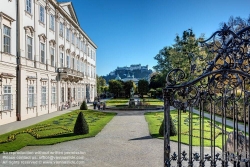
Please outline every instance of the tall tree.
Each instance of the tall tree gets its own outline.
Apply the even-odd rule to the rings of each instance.
[[[183,70],[186,74],[187,79],[191,74],[193,69],[194,68],[190,68],[193,63],[194,65],[194,62],[199,63],[199,59],[198,58],[204,50],[200,50],[199,43],[200,40],[203,40],[203,36],[199,37],[201,38],[196,38],[194,33],[193,33],[192,29],[188,29],[183,32],[182,36],[177,35],[175,39],[175,44],[170,47],[165,47],[153,58],[157,61],[157,65],[153,67],[156,71],[162,72],[165,77],[167,73],[172,69],[179,68]]]
[[[99,96],[102,92],[103,94],[104,88],[106,85],[106,80],[102,77],[100,75],[100,78],[97,74],[96,76],[96,80],[97,88],[97,93]]]
[[[176,36],[175,41],[176,43],[173,45],[175,49],[171,57],[170,58],[171,63],[174,68],[181,68],[186,74],[188,78],[190,73],[191,73],[190,68],[190,67],[193,61],[194,62],[196,57],[195,56],[199,55],[199,47],[198,43],[200,39],[196,39],[195,35],[192,30],[193,29],[189,29],[185,31],[184,31],[182,35],[182,37]]]
[[[155,73],[151,76],[149,86],[150,90],[152,87],[152,89],[161,88],[165,87],[166,80],[165,82],[166,75],[162,74],[164,73],[156,72],[158,73]]]
[[[109,92],[114,94],[115,97],[119,97],[120,92],[123,90],[123,85],[122,81],[116,80],[110,80],[109,83]]]
[[[107,93],[109,88],[107,87],[109,86],[105,86],[103,87],[102,88],[102,92]]]
[[[220,24],[220,28],[222,28],[224,25],[225,24],[230,27],[231,30],[237,32],[242,29],[248,26],[250,26],[250,13],[249,15],[246,19],[244,18],[238,17],[240,16],[236,17],[230,16],[229,20],[227,21],[229,22],[223,22]]]
[[[147,80],[139,80],[138,83],[138,92],[143,99],[143,95],[146,95],[148,92],[149,88],[149,84]]]
[[[124,82],[124,86],[123,89],[124,87],[125,96],[128,97],[130,96],[130,92],[131,88],[135,87],[134,86],[134,82],[130,80],[131,81],[128,81]]]
[[[164,47],[164,48],[160,50],[158,54],[153,58],[158,61],[156,66],[153,66],[154,69],[158,72],[166,73],[172,69],[172,64],[171,66],[170,58],[174,49],[173,47]]]

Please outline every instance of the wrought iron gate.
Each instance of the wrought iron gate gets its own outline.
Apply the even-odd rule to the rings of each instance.
[[[224,166],[222,167],[232,166],[236,167],[241,166],[250,167],[250,144],[249,135],[250,123],[249,119],[250,113],[250,26],[236,32],[231,31],[226,24],[220,31],[216,31],[210,38],[205,41],[201,42],[201,47],[206,56],[196,56],[193,52],[189,55],[192,59],[190,69],[190,73],[186,74],[182,69],[174,69],[168,73],[166,80],[168,84],[164,90],[164,106],[165,104],[164,115],[165,130],[164,139],[164,166],[168,167],[173,166],[186,166],[190,167],[195,166]],[[175,124],[177,128],[177,142],[170,142],[170,120],[171,106],[177,110],[177,116],[175,120]],[[196,125],[198,124],[199,129],[194,129],[194,115],[196,115]],[[188,139],[188,143],[183,144],[184,133]],[[188,129],[186,131],[181,124],[184,121]],[[185,121],[181,116],[186,113]],[[199,141],[198,147],[192,146]],[[218,118],[215,112],[219,112],[220,116]],[[221,145],[221,149],[218,149],[217,145]],[[233,130],[227,128],[228,124]],[[231,120],[226,119],[231,116]]]

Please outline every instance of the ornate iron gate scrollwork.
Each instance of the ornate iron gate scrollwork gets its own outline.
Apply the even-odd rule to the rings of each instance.
[[[249,138],[250,120],[249,121],[250,113],[250,27],[246,27],[236,33],[230,30],[228,26],[225,25],[220,31],[216,31],[210,38],[205,41],[201,42],[201,47],[206,49],[207,57],[196,56],[195,60],[199,59],[199,62],[205,61],[206,65],[200,71],[198,65],[201,63],[195,64],[195,61],[191,63],[189,77],[180,69],[174,69],[169,72],[166,79],[167,85],[164,91],[164,120],[165,124],[164,145],[164,166],[168,167],[173,166],[224,166],[222,167],[233,166],[235,167],[242,166],[250,167],[250,142]],[[178,117],[177,116],[178,143],[170,143],[170,107],[172,106],[177,109]],[[182,145],[182,136],[181,121],[183,112],[187,112],[188,135],[189,145]],[[199,136],[193,136],[193,116],[195,112],[199,114]],[[205,116],[209,118],[209,134],[205,134],[204,129]],[[231,132],[226,129],[229,122],[226,117],[232,116],[231,125],[233,129]],[[215,113],[217,107],[221,113],[221,117],[219,118],[220,126],[216,125],[218,120]],[[216,146],[216,139],[221,141],[223,149],[219,150]],[[199,147],[192,146],[193,140],[199,138]],[[218,134],[215,132],[219,130],[222,138],[217,139]],[[205,141],[210,143],[209,148],[205,146]],[[206,116],[205,110],[210,113]],[[243,123],[239,124],[240,119]]]

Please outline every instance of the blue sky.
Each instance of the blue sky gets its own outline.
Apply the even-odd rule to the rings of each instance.
[[[157,63],[154,57],[163,47],[173,45],[176,34],[182,34],[183,31],[191,28],[198,38],[203,32],[207,38],[215,31],[219,29],[220,23],[227,22],[230,16],[246,18],[250,15],[250,0],[72,0],[78,19],[82,28],[98,47],[97,52],[97,75],[101,76],[106,75],[118,67],[129,66],[133,64],[149,65],[151,69]]]

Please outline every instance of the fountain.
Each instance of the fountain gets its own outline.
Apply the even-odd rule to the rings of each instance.
[[[134,91],[133,86],[130,90],[130,96],[129,107],[134,107],[136,105],[134,95]]]

